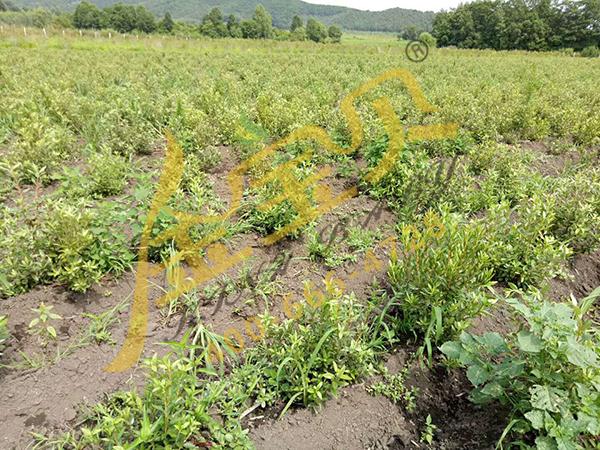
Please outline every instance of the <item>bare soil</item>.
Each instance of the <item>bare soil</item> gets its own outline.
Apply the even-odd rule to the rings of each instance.
[[[55,286],[39,287],[24,295],[0,301],[0,314],[8,315],[12,339],[3,359],[4,363],[24,362],[23,354],[44,361],[43,367],[0,368],[0,449],[26,449],[32,446],[31,431],[44,432],[65,431],[77,424],[78,413],[82,407],[96,403],[115,391],[143,387],[144,375],[139,368],[120,374],[105,373],[104,368],[116,354],[127,330],[129,301],[134,290],[135,274],[130,272],[118,280],[107,279],[84,295],[75,295]],[[317,413],[304,409],[290,411],[281,421],[259,410],[244,420],[257,449],[493,449],[506,424],[506,412],[496,406],[482,411],[467,400],[470,385],[460,371],[449,371],[437,364],[431,369],[423,369],[413,364],[410,384],[420,388],[416,411],[412,414],[383,397],[369,396],[364,387],[374,380],[343,389],[338,398],[330,399]],[[253,274],[286,251],[293,255],[288,268],[277,277],[280,285],[298,297],[303,295],[306,280],[319,287],[329,270],[308,258],[306,238],[283,241],[273,247],[262,247],[258,235],[249,234],[235,238],[229,245],[233,251],[249,245],[254,249]],[[246,318],[263,312],[266,306],[273,315],[284,317],[281,301],[245,303],[245,292],[225,297],[221,308],[217,308],[214,301],[200,307],[201,319],[219,333],[232,326],[243,332]],[[575,257],[571,264],[572,280],[552,280],[549,290],[550,297],[560,300],[572,294],[580,299],[600,284],[600,252]],[[331,271],[334,277],[344,281],[347,291],[362,297],[371,293],[373,285],[383,285],[389,252],[378,246],[373,253],[384,265],[367,268],[364,255],[354,264],[348,263]],[[192,322],[189,317],[172,317],[168,320],[152,306],[144,357],[165,353],[168,349],[159,343],[178,339]],[[93,343],[76,349],[91,321],[84,314],[99,314],[123,302],[126,306],[111,330],[114,345]],[[374,200],[362,195],[349,201],[323,219],[319,226],[326,238],[341,219],[360,224],[378,206]],[[58,340],[43,347],[36,336],[29,335],[28,325],[41,302],[54,306],[54,311],[63,318],[58,325]],[[505,331],[511,328],[509,313],[499,308],[475,322],[472,329]],[[365,226],[391,235],[395,224],[394,215],[386,209]],[[548,157],[540,166],[552,176],[577,160],[575,156]],[[439,430],[433,447],[419,441],[425,419],[429,413]],[[392,372],[400,370],[414,350],[408,342],[386,363]],[[226,198],[230,195],[222,177],[211,174],[217,193]],[[234,167],[235,158],[224,151],[223,169]],[[344,188],[343,180],[336,180],[332,186],[334,192]],[[64,351],[71,348],[69,354],[57,359],[57,350]],[[149,301],[153,305],[159,294],[157,289]],[[238,272],[237,268],[228,273],[233,277]],[[166,281],[157,280],[165,288]],[[544,148],[539,152],[548,155]]]

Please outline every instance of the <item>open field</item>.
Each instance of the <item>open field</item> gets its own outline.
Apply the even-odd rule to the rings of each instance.
[[[161,37],[27,37],[4,33],[0,47],[0,448],[37,448],[493,449],[501,438],[505,448],[559,448],[598,448],[600,429],[600,354],[594,291],[600,284],[600,60],[544,53],[433,49],[423,63],[411,63],[394,37],[351,37],[340,45],[232,40],[189,40]],[[149,304],[140,364],[117,373],[104,371],[117,355],[136,355],[135,323],[145,314],[141,304]],[[320,127],[331,142],[297,139],[268,152],[269,146],[308,126]],[[354,121],[343,99],[382,74],[396,74],[356,96]],[[435,139],[416,126],[454,124]],[[346,193],[347,198],[302,220],[329,199]],[[435,111],[414,102],[417,85]],[[239,202],[235,199],[232,174],[240,174]]]

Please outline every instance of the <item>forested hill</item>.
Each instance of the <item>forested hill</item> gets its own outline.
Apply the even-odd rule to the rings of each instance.
[[[166,12],[170,12],[175,19],[194,21],[198,21],[213,8],[218,7],[225,15],[232,14],[244,18],[249,18],[253,15],[256,5],[260,3],[272,14],[274,26],[281,28],[289,28],[294,15],[300,15],[305,19],[312,17],[328,25],[335,24],[349,30],[399,32],[412,25],[421,30],[431,30],[434,13],[395,8],[379,12],[362,11],[343,7],[310,4],[299,0],[91,0],[100,7],[109,6],[116,3],[137,4],[142,4],[157,15],[161,16]],[[67,11],[73,10],[80,0],[11,0],[15,5],[23,7],[31,7],[38,6]]]

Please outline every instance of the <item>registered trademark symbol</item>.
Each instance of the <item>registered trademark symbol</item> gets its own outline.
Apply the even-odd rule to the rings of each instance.
[[[419,40],[415,40],[408,43],[405,49],[406,56],[413,62],[423,62],[428,57],[429,51],[429,47],[427,43],[423,41]]]

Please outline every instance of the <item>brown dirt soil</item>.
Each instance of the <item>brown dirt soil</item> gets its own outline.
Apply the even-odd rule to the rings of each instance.
[[[260,422],[261,415],[249,419],[250,435],[258,450],[353,449],[388,449],[392,450],[425,449],[476,449],[480,450],[493,449],[506,424],[506,413],[493,405],[480,410],[466,398],[471,385],[460,371],[448,371],[437,364],[433,369],[425,369],[414,363],[410,363],[412,377],[407,381],[407,386],[415,386],[419,389],[416,412],[411,413],[382,396],[373,396],[367,393],[365,387],[371,384],[375,379],[343,389],[338,397],[330,400],[320,409],[315,412],[304,409],[293,411],[279,420],[273,419]],[[427,415],[431,415],[433,422],[439,428],[432,446],[421,442],[421,433]],[[396,373],[407,364],[407,356],[416,349],[408,349],[391,356],[386,365],[391,373]],[[496,409],[490,415],[490,408]]]
[[[38,369],[1,369],[0,377],[0,449],[24,449],[31,445],[30,430],[39,432],[64,430],[76,423],[77,414],[82,405],[98,402],[107,394],[123,389],[142,386],[144,378],[139,368],[122,374],[108,374],[102,370],[118,351],[117,345],[95,344],[75,349],[62,359],[52,363],[57,348],[65,349],[78,343],[89,323],[82,315],[86,313],[99,314],[123,302],[127,305],[134,289],[135,275],[130,273],[117,281],[107,280],[84,295],[72,295],[61,288],[50,286],[37,288],[29,293],[0,302],[0,314],[8,314],[12,339],[3,361],[23,360],[19,353],[43,355],[49,363]],[[421,448],[450,449],[493,449],[505,425],[505,412],[494,407],[481,410],[468,401],[469,383],[460,372],[449,371],[436,364],[432,370],[421,370],[413,364],[410,382],[421,390],[415,413],[411,414],[384,398],[368,395],[363,384],[342,389],[339,398],[328,401],[317,414],[305,409],[291,411],[281,420],[258,418],[258,411],[245,421],[258,449],[414,449]],[[200,303],[197,317],[221,333],[231,326],[244,333],[246,318],[262,313],[267,307],[274,316],[284,317],[280,296],[289,291],[299,299],[303,296],[304,283],[309,280],[319,289],[329,269],[308,258],[306,236],[293,240],[285,240],[272,247],[261,247],[258,235],[250,234],[238,237],[228,245],[233,252],[247,246],[253,247],[252,273],[256,273],[286,251],[294,255],[287,270],[278,276],[278,294],[269,305],[249,291],[228,295],[219,309],[215,301]],[[373,253],[382,265],[367,266],[364,254],[354,263],[348,263],[332,270],[333,277],[344,281],[347,292],[354,292],[359,298],[370,294],[373,283],[383,285],[389,253],[386,248],[377,247]],[[573,281],[552,280],[551,296],[562,298],[572,292],[580,298],[600,284],[600,251],[590,255],[577,256],[572,263]],[[169,322],[152,306],[144,356],[167,352],[159,343],[177,339],[192,322],[191,317],[172,317]],[[34,316],[30,309],[39,306],[40,301],[52,306],[64,319],[58,322],[59,342],[42,349],[36,337],[28,333],[28,324]],[[325,216],[318,227],[326,239],[340,219],[358,225],[378,204],[361,194]],[[506,331],[510,326],[507,312],[499,308],[474,323],[473,330],[488,330]],[[385,209],[365,227],[383,231],[383,239],[391,234],[395,223],[394,214]],[[420,432],[429,413],[439,429],[434,447],[420,443]],[[123,343],[128,321],[128,308],[124,307],[111,331],[115,343]],[[399,370],[414,349],[407,345],[387,361],[391,372]],[[229,198],[229,190],[223,178],[213,173],[209,177],[220,197]],[[226,151],[220,170],[234,167],[236,158]],[[335,193],[347,187],[347,180],[334,180],[331,187]],[[560,173],[568,163],[554,162],[547,172]],[[235,278],[241,269],[237,267],[227,274]],[[344,238],[336,240],[344,251]],[[156,289],[151,300],[158,298],[160,292]],[[154,163],[152,156],[141,164]],[[165,288],[165,280],[157,280]]]
[[[113,339],[117,344],[123,343],[128,323],[128,307],[135,284],[134,272],[126,274],[121,280],[106,280],[83,295],[70,293],[57,286],[38,287],[26,294],[0,301],[0,314],[9,315],[9,329],[13,337],[3,359],[4,364],[11,365],[24,362],[21,352],[38,361],[44,361],[43,367],[35,368],[14,367],[0,370],[0,401],[3,407],[0,413],[0,448],[25,449],[32,445],[31,431],[42,433],[68,429],[67,424],[73,425],[81,407],[101,401],[105,395],[122,389],[141,388],[145,376],[139,368],[120,374],[104,373],[104,368],[116,354],[118,346],[94,343],[75,349],[90,323],[82,314],[100,314],[123,303],[122,312],[118,314],[119,320],[111,329]],[[262,247],[257,235],[243,235],[230,244],[232,252],[248,245],[254,248],[253,274],[266,262],[272,262],[284,251],[289,251],[294,256],[287,270],[278,277],[279,283],[298,298],[302,298],[305,281],[312,281],[315,286],[322,289],[322,282],[327,272],[319,262],[308,261],[305,237],[295,240],[286,240],[273,247]],[[252,307],[243,305],[244,295],[232,294],[215,314],[215,301],[200,307],[200,317],[216,331],[221,333],[232,326],[244,333],[246,323],[244,318],[264,312],[264,303],[258,302]],[[177,317],[172,317],[168,324],[160,312],[151,306],[149,329],[144,357],[168,351],[159,343],[180,338],[186,327],[181,327]],[[385,275],[386,249],[378,248],[374,253],[383,263],[376,271],[357,270],[364,261],[343,266],[334,270],[334,277],[344,280],[348,291],[360,296],[367,292],[372,281]],[[44,348],[38,338],[28,333],[28,325],[35,315],[31,308],[37,308],[43,302],[54,307],[53,312],[60,315],[63,319],[52,322],[58,332],[57,342],[50,342]],[[365,196],[351,200],[319,225],[329,230],[340,216],[349,216],[351,221],[363,219],[377,204]],[[384,209],[378,217],[373,218],[367,226],[371,229],[380,229],[393,226],[394,216]],[[272,315],[284,317],[280,301],[268,306]],[[63,352],[69,348],[69,353],[56,361],[57,350]],[[151,293],[151,302],[159,298],[160,288]],[[163,288],[167,287],[163,277],[153,281]],[[233,277],[240,271],[238,267],[227,273]],[[183,325],[191,325],[189,318]]]
[[[107,344],[93,344],[73,350],[70,354],[54,363],[50,360],[56,355],[57,347],[63,351],[79,342],[83,332],[88,327],[88,320],[82,317],[83,313],[99,314],[115,306],[130,296],[135,282],[133,274],[128,274],[121,280],[107,283],[102,287],[96,287],[84,295],[72,295],[59,288],[49,286],[37,288],[29,293],[0,302],[0,314],[8,314],[10,331],[13,336],[5,361],[22,360],[17,351],[47,359],[46,366],[38,369],[21,369],[3,370],[0,376],[0,403],[3,407],[0,411],[0,448],[13,449],[27,448],[31,441],[30,431],[40,432],[60,428],[75,418],[82,403],[92,404],[101,400],[105,393],[141,384],[144,380],[139,370],[110,375],[103,370],[116,354],[117,346]],[[52,323],[57,326],[59,338],[55,346],[50,344],[44,352],[35,336],[31,336],[27,331],[29,322],[36,316],[30,309],[38,307],[41,302],[54,306],[53,311],[64,319]],[[164,348],[157,344],[171,340],[174,331],[165,325],[158,311],[153,311],[151,315],[145,356],[165,352]],[[112,330],[113,339],[117,342],[123,342],[127,324],[127,312],[120,314],[120,321]]]

